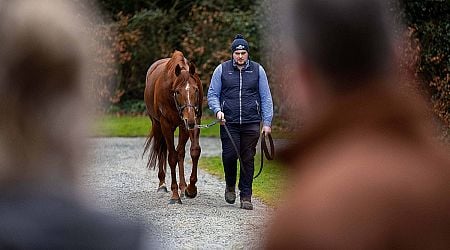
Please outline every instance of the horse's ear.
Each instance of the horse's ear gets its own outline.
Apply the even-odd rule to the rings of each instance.
[[[195,73],[196,67],[195,69],[195,64],[191,62],[189,66],[189,73],[192,75],[196,74]]]
[[[175,75],[178,77],[180,75],[181,71],[181,66],[180,68],[179,64],[177,64],[175,70]]]

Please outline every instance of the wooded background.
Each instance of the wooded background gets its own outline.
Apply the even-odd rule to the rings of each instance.
[[[270,0],[241,0],[237,1],[231,0],[220,1],[202,0],[96,0],[107,20],[95,24],[95,36],[104,43],[96,50],[97,61],[104,66],[97,73],[102,77],[94,85],[96,97],[103,103],[103,112],[114,112],[138,114],[145,111],[143,100],[146,72],[151,63],[163,57],[169,57],[175,49],[182,51],[188,59],[195,63],[203,84],[207,89],[213,69],[221,62],[231,57],[230,44],[237,33],[243,34],[250,45],[250,57],[265,66],[274,98],[276,116],[282,117],[284,111],[280,104],[277,89],[287,81],[276,74],[270,53],[272,49],[264,39],[270,26],[269,22],[277,22],[268,18],[272,9]],[[401,49],[406,59],[402,68],[416,78],[413,84],[426,95],[435,118],[441,129],[439,137],[448,142],[450,138],[450,24],[450,0],[411,1],[403,0],[399,2],[390,1],[391,10],[398,20],[403,20],[408,27],[409,43]]]

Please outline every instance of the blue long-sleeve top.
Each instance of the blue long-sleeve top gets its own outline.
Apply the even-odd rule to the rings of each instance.
[[[271,94],[266,73],[263,67],[259,64],[259,93],[261,101],[261,118],[264,126],[271,126],[272,121],[273,117],[273,103]],[[222,74],[222,63],[216,67],[213,73],[209,87],[207,95],[208,103],[209,107],[215,114],[221,110],[220,98],[222,87],[222,82],[221,78]]]

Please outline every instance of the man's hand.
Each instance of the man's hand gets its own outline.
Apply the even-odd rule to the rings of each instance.
[[[216,114],[216,118],[219,120],[222,125],[224,125],[225,121],[225,117],[223,112],[222,111],[218,111]]]
[[[267,135],[271,133],[271,127],[269,126],[263,126],[262,131],[263,132]]]

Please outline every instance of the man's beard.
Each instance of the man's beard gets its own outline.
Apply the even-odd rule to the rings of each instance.
[[[244,66],[246,64],[246,60],[245,60],[243,61],[241,62],[243,63],[239,63],[239,61],[236,61],[236,64],[239,66]]]

